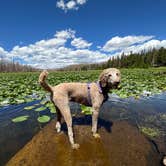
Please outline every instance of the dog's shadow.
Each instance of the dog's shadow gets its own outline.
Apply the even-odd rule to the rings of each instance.
[[[87,125],[91,126],[92,124],[92,116],[90,115],[86,115],[84,116],[74,117],[72,118],[73,122],[73,125]],[[111,128],[113,124],[113,122],[104,120],[105,119],[98,118],[98,129],[102,127],[105,128],[106,131],[110,133],[111,133]],[[66,132],[67,132],[67,127],[65,122],[63,123],[62,124],[62,130]]]

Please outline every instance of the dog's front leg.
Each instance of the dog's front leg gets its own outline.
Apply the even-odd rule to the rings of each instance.
[[[94,137],[96,138],[100,138],[100,136],[97,132],[97,127],[99,112],[99,107],[93,107],[92,118],[92,132]]]

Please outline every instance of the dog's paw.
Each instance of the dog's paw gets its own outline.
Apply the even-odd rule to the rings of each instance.
[[[75,143],[76,144],[72,144],[72,149],[79,149],[80,145]]]
[[[97,133],[93,133],[93,137],[97,139],[98,139],[102,138],[99,136],[101,135]]]
[[[57,133],[61,133],[61,129],[56,129]]]
[[[61,126],[60,122],[57,122],[55,127],[57,131],[57,133],[60,133],[61,131]]]

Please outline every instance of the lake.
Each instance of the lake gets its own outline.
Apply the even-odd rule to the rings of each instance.
[[[142,96],[137,100],[133,98],[122,99],[115,95],[110,95],[109,100],[102,105],[100,113],[100,118],[99,123],[99,127],[103,125],[103,120],[112,122],[125,121],[129,122],[132,125],[139,129],[139,131],[145,135],[148,140],[153,146],[155,150],[159,155],[161,159],[166,155],[166,93],[156,95],[147,97]],[[11,157],[17,153],[25,144],[31,140],[33,136],[39,132],[45,125],[38,122],[36,117],[43,115],[49,115],[52,119],[57,115],[52,113],[47,109],[43,111],[37,112],[33,110],[28,110],[23,109],[28,106],[36,106],[35,108],[41,107],[42,105],[39,100],[28,103],[25,103],[17,105],[10,105],[0,108],[0,165],[5,165],[5,163],[9,161]],[[78,125],[78,120],[75,120],[76,117],[81,115],[82,117],[80,106],[75,103],[71,103],[71,108],[73,116],[74,125]],[[27,115],[31,117],[26,121],[18,123],[14,123],[10,120],[18,116],[22,116],[23,115]],[[92,124],[89,121],[88,125]],[[90,121],[92,119],[87,119]]]

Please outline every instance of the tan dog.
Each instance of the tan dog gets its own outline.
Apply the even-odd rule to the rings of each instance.
[[[114,68],[110,68],[103,70],[99,77],[99,80],[96,84],[95,82],[90,84],[84,83],[62,83],[56,86],[51,86],[45,82],[46,76],[47,78],[48,72],[44,71],[40,74],[39,78],[39,82],[43,88],[51,93],[51,99],[55,106],[57,111],[57,119],[56,126],[57,132],[61,132],[61,119],[63,115],[65,121],[67,125],[68,131],[69,140],[71,144],[73,149],[75,149],[79,148],[79,144],[74,143],[72,124],[72,118],[69,105],[69,101],[73,101],[88,106],[92,106],[92,132],[94,137],[96,138],[100,138],[100,136],[97,132],[97,125],[99,110],[102,104],[108,97],[108,92],[110,89],[117,88],[117,87],[120,82],[121,77],[120,72],[118,69]]]

